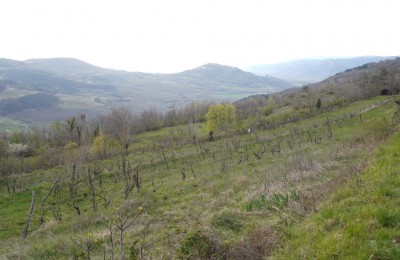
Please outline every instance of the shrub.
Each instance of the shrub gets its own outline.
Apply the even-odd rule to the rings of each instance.
[[[26,157],[31,156],[33,152],[32,151],[26,144],[18,143],[12,143],[8,145],[8,147],[7,152],[11,155],[12,155],[20,157]]]
[[[186,238],[182,241],[179,252],[180,258],[185,259],[219,259],[221,254],[218,250],[218,245],[216,241],[205,235],[200,233],[200,231],[195,231],[195,232],[188,234]]]
[[[266,197],[265,195],[261,195],[259,198],[255,198],[245,203],[245,206],[244,206],[247,211],[258,210],[265,209],[268,202]]]
[[[262,111],[264,115],[264,116],[268,116],[272,114],[274,110],[274,107],[270,106],[266,106],[268,107],[264,107]]]
[[[231,230],[235,232],[240,232],[243,226],[241,217],[236,213],[228,212],[223,212],[223,213],[214,217],[212,221],[212,225],[215,227],[219,227],[224,229]]]
[[[292,191],[285,194],[281,193],[273,193],[268,199],[264,194],[257,198],[252,199],[245,204],[245,209],[249,211],[266,209],[267,210],[282,209],[286,208],[289,204],[290,199],[291,200],[298,200],[299,196],[297,192],[296,191]]]
[[[231,247],[229,251],[229,259],[243,260],[247,259],[258,260],[266,259],[271,253],[275,248],[278,242],[279,238],[276,233],[272,228],[263,226],[261,227],[257,227],[246,235],[244,239],[242,239]]]

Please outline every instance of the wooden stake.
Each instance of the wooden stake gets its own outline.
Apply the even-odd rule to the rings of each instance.
[[[22,236],[24,238],[26,238],[30,224],[32,217],[34,209],[35,195],[35,191],[32,191],[32,198],[31,202],[30,211],[28,218],[27,223],[24,230],[23,229]]]

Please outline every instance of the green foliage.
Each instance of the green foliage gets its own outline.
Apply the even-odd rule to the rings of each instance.
[[[140,259],[139,252],[139,251],[136,247],[136,243],[130,247],[130,252],[129,259],[131,260],[135,260]]]
[[[206,113],[207,124],[207,128],[209,132],[222,131],[228,131],[232,129],[235,125],[236,121],[236,109],[234,105],[230,103],[225,103],[223,104],[211,105],[208,110],[207,115]]]
[[[265,106],[267,107],[264,107],[262,111],[264,116],[268,116],[272,114],[274,110],[274,107],[270,106]]]
[[[400,211],[395,209],[393,209],[379,208],[377,211],[377,219],[380,224],[384,227],[389,228],[395,228],[399,223],[400,225]]]
[[[268,205],[268,201],[265,195],[262,195],[258,198],[254,198],[249,201],[245,203],[244,208],[248,211],[257,210],[266,209]]]
[[[287,207],[288,207],[290,199],[291,200],[298,200],[299,196],[297,192],[296,191],[292,191],[285,194],[281,193],[273,193],[268,199],[264,194],[257,198],[251,199],[250,201],[246,202],[244,207],[247,211],[258,210],[264,210],[262,209],[271,210],[279,209],[281,210]]]
[[[117,141],[111,137],[105,134],[100,134],[94,138],[90,151],[91,155],[100,159],[105,159],[115,150],[118,145]]]
[[[222,213],[217,215],[213,217],[212,224],[213,226],[236,232],[240,232],[241,231],[243,227],[242,218],[238,213],[228,212],[224,212]]]
[[[181,241],[180,252],[180,257],[184,259],[214,259],[218,256],[217,243],[209,237],[202,234],[199,230],[189,234]]]
[[[319,109],[321,108],[322,103],[320,98],[319,97],[316,104],[316,108]]]

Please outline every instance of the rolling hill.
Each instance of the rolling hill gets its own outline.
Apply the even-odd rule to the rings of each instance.
[[[7,109],[0,109],[0,115],[22,120],[46,122],[64,118],[78,112],[84,112],[90,115],[95,115],[116,106],[125,105],[136,111],[141,111],[150,107],[165,109],[174,104],[179,106],[193,100],[225,100],[230,101],[253,94],[264,93],[270,93],[293,87],[293,85],[282,80],[268,76],[258,76],[233,67],[216,64],[207,64],[194,69],[172,74],[158,74],[121,71],[101,68],[76,59],[66,58],[56,58],[52,59],[37,59],[22,61],[0,59],[0,108],[18,103],[18,111]],[[27,104],[20,104],[23,96],[46,94],[48,100],[58,100],[58,103],[31,106]]]

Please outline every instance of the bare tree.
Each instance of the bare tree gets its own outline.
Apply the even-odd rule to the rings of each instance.
[[[163,116],[154,108],[150,108],[148,109],[143,111],[140,116],[140,124],[143,129],[143,130],[147,131],[154,130],[160,128],[160,118]]]
[[[71,237],[72,236],[69,236],[72,242],[84,251],[86,252],[87,258],[89,260],[91,259],[91,253],[95,248],[95,242],[91,239],[91,235],[89,234],[87,239],[82,240],[84,241],[79,241],[79,242]]]
[[[132,210],[128,210],[125,208],[118,210],[117,220],[115,224],[115,225],[119,232],[119,236],[120,256],[120,260],[124,259],[123,258],[123,233],[127,230],[125,229],[129,228],[142,213],[144,208],[140,207],[139,206],[138,211],[138,212],[134,214]]]
[[[135,134],[137,131],[137,125],[135,125],[135,118],[133,114],[130,110],[125,107],[112,108],[111,113],[102,118],[101,121],[102,129],[108,134],[112,136],[117,139],[120,143],[123,149],[125,156],[128,152],[128,148],[135,138]]]
[[[92,195],[92,205],[93,211],[97,211],[96,193],[94,186],[94,177],[91,173],[90,168],[88,171],[88,178],[89,182]]]

